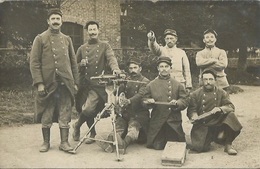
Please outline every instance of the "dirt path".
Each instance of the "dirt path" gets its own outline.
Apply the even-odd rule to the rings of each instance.
[[[75,155],[65,153],[58,150],[59,142],[60,142],[58,125],[54,124],[51,130],[51,149],[46,153],[39,153],[38,151],[39,147],[42,142],[41,129],[41,125],[26,125],[19,127],[0,127],[0,168],[86,168],[161,168],[166,167],[161,165],[161,160],[162,151],[158,151],[145,148],[145,146],[136,144],[130,146],[127,150],[127,154],[123,155],[123,160],[120,162],[116,161],[116,153],[104,153],[96,144],[88,145],[84,144],[80,147]],[[258,105],[260,102],[260,87],[239,86],[245,91],[242,93],[231,95],[231,98],[236,107],[236,113],[243,126],[242,132],[235,141],[234,144],[239,152],[238,156],[230,156],[223,152],[223,147],[216,144],[212,144],[212,151],[198,154],[189,153],[183,167],[186,168],[260,168],[260,128],[260,109]],[[100,120],[97,125],[97,132],[104,137],[110,132],[111,128],[110,118]],[[191,126],[186,117],[186,112],[183,112],[183,124],[186,134],[189,134]],[[74,146],[78,143],[73,141],[70,134],[70,143]],[[82,129],[82,134],[87,131],[86,125]]]

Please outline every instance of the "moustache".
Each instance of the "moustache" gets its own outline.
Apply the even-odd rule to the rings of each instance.
[[[138,73],[134,72],[131,72],[130,75],[136,75]]]
[[[90,34],[90,36],[95,36],[97,34]]]
[[[53,23],[53,26],[59,26],[61,24],[56,23]]]

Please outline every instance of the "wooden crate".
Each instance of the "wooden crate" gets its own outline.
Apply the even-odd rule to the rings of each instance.
[[[187,152],[186,147],[186,143],[184,142],[167,142],[167,143],[163,151],[161,160],[162,158],[161,164],[165,166],[176,166],[180,167],[184,164],[186,157]]]

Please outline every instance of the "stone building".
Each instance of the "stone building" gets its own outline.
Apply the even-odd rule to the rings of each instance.
[[[61,5],[61,9],[63,13],[63,22],[62,31],[68,35],[72,38],[75,50],[76,51],[80,45],[81,45],[89,38],[84,27],[87,21],[91,20],[95,20],[99,22],[100,26],[100,39],[109,42],[112,48],[116,49],[117,48],[121,48],[120,27],[120,16],[121,12],[120,5],[120,0],[65,0]]]

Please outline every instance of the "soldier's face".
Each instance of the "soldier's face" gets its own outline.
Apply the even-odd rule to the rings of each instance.
[[[92,25],[88,25],[88,29],[87,30],[88,34],[91,39],[97,39],[99,34],[99,30],[97,25],[95,24],[90,24]]]
[[[168,64],[164,62],[161,62],[157,67],[158,70],[160,75],[163,76],[168,76],[170,74],[171,66]]]
[[[50,15],[49,19],[47,21],[51,29],[57,30],[60,29],[60,28],[62,24],[62,17],[60,15],[56,14],[51,14],[53,15]]]
[[[135,76],[139,74],[140,74],[140,73],[142,69],[139,65],[132,63],[130,63],[129,66],[128,70],[129,68],[129,72],[131,76]]]
[[[217,40],[214,34],[212,33],[208,33],[204,35],[204,37],[203,42],[204,42],[206,46],[210,47],[215,46],[215,44]]]
[[[210,90],[214,88],[215,86],[216,81],[215,80],[214,76],[210,73],[206,73],[204,75],[203,73],[202,79],[203,81],[203,85],[206,89]]]
[[[171,48],[175,45],[177,41],[177,37],[172,35],[166,35],[165,38],[166,45],[170,48]]]

